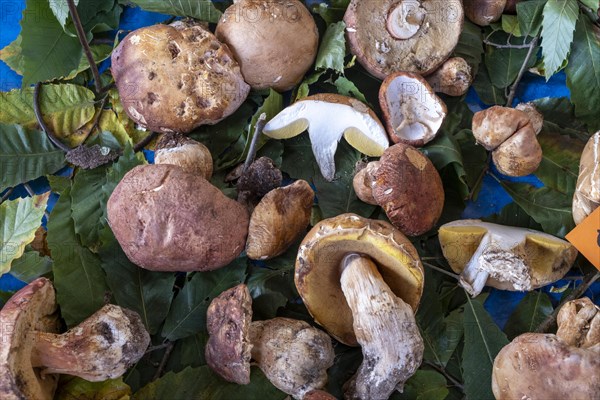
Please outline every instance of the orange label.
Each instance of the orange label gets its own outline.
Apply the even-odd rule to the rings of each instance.
[[[566,239],[578,249],[596,268],[600,270],[600,207],[599,207],[567,235]]]

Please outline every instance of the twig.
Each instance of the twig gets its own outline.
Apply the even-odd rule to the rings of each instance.
[[[451,272],[445,270],[432,264],[426,262],[422,262],[423,265],[436,271],[442,273],[455,279],[458,281],[460,278],[460,276]]]
[[[136,144],[134,146],[134,152],[138,152],[142,150],[146,146],[156,137],[157,133],[155,132],[150,132],[146,137]]]
[[[2,196],[0,199],[0,204],[1,204],[8,199],[13,192],[14,191],[14,187],[11,187],[6,190],[6,191]]]
[[[522,49],[529,48],[531,44],[531,42],[524,44],[509,44],[511,43],[504,44],[500,44],[484,39],[483,42],[484,43],[493,47],[503,49]]]
[[[255,126],[255,130],[245,162],[243,168],[243,172],[245,172],[253,162],[257,152],[257,146],[258,140],[261,135],[265,125],[266,125],[266,117],[267,119],[266,113],[262,113],[258,119]]]
[[[98,111],[94,117],[93,122],[91,127],[85,136],[81,143],[85,143],[92,133],[98,126],[99,121],[108,100],[108,95],[105,95],[101,101]]]
[[[425,361],[425,364],[431,367],[440,373],[452,383],[453,384],[451,385],[456,387],[464,393],[464,386],[455,378],[451,375],[443,368],[439,366],[434,363],[427,361]]]
[[[538,327],[535,331],[537,333],[545,333],[556,323],[556,319],[561,308],[565,304],[570,301],[580,298],[589,288],[592,284],[600,278],[600,271],[592,271],[584,276],[583,282],[568,295],[563,299],[559,305]]]
[[[166,347],[165,353],[164,353],[160,363],[156,372],[153,377],[152,381],[159,379],[162,375],[168,361],[172,352],[174,347],[174,343],[173,342],[169,342]]]
[[[46,124],[43,118],[40,107],[40,96],[42,84],[39,81],[34,88],[34,96],[33,101],[34,111],[37,121],[41,128],[48,137],[53,144],[57,147],[64,151],[65,153],[69,151],[70,147],[60,141],[49,128]]]
[[[146,354],[169,347],[170,342],[167,342],[159,345],[153,346],[148,347],[148,348],[145,353]]]
[[[489,170],[492,157],[492,153],[488,152],[486,163],[483,169],[477,179],[473,187],[469,193],[468,198],[468,200],[472,200],[477,190],[477,189],[481,184],[483,180],[485,175],[487,174]]]
[[[506,107],[511,107],[519,84],[523,76],[527,69],[527,65],[533,53],[534,49],[537,45],[539,37],[537,36],[529,42],[528,47],[529,45],[529,50],[524,60],[520,70],[515,81],[511,87],[507,100]]]
[[[70,14],[74,25],[76,29],[77,36],[83,48],[84,53],[87,59],[94,78],[94,82],[97,94],[103,93],[104,89],[102,86],[102,84],[99,71],[94,59],[89,45],[87,40],[86,35],[75,4],[73,0],[67,0],[68,5]]]

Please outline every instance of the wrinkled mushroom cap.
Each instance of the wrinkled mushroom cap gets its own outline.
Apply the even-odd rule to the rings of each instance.
[[[31,361],[32,343],[27,333],[33,331],[57,333],[60,327],[58,319],[56,299],[53,285],[47,278],[38,278],[13,295],[0,311],[0,323],[3,331],[2,344],[0,348],[0,397],[5,400],[20,399],[31,399],[48,400],[52,399],[58,382],[58,375],[53,374],[41,375],[41,369],[33,367]]]
[[[131,119],[146,129],[165,133],[170,132],[186,133],[203,124],[215,124],[234,112],[246,98],[250,88],[244,81],[238,64],[227,47],[219,42],[214,35],[197,24],[178,21],[170,25],[159,24],[138,29],[127,35],[111,55],[112,65],[111,70],[125,110]]]
[[[568,302],[562,306],[557,316],[558,331],[556,335],[563,341],[568,344],[580,348],[589,348],[600,344],[600,307],[596,306],[589,298],[586,297],[574,300]]]
[[[364,202],[368,204],[377,205],[377,203],[373,196],[372,181],[373,183],[373,174],[379,167],[379,161],[373,161],[368,163],[359,170],[355,175],[353,179],[353,187],[356,194],[359,199]]]
[[[379,92],[379,100],[390,139],[395,143],[400,142],[420,147],[434,139],[444,120],[447,112],[446,105],[434,92],[425,79],[415,74],[403,72],[399,72],[388,76],[383,82]]]
[[[200,175],[209,181],[213,172],[213,163],[211,154],[208,148],[201,143],[180,134],[172,133],[162,134],[162,136],[157,142],[154,157],[154,164],[171,164],[179,166],[190,173]]]
[[[335,338],[343,343],[353,346],[357,345],[356,337],[354,333],[352,314],[341,289],[340,278],[340,264],[346,254],[357,253],[369,256],[376,264],[384,280],[396,296],[400,297],[415,310],[418,306],[423,288],[423,269],[416,249],[404,235],[387,222],[362,218],[354,214],[342,214],[342,215],[319,222],[307,235],[301,244],[298,252],[295,269],[295,280],[296,286],[308,310],[316,322],[322,326]]]
[[[313,18],[304,4],[297,0],[242,0],[236,2],[224,12],[218,24],[215,34],[218,39],[227,44],[240,64],[245,81],[255,90],[270,88],[280,91],[289,90],[301,80],[312,64],[317,54],[319,34]]]
[[[573,201],[573,218],[576,224],[580,223],[600,205],[600,131],[594,134],[588,141],[581,155],[579,174]]]
[[[108,221],[116,237],[127,256],[134,263],[149,270],[170,271],[203,271],[216,269],[228,264],[236,258],[244,248],[246,239],[249,218],[248,213],[243,206],[227,197],[218,189],[200,176],[188,173],[177,165],[140,165],[128,172],[117,186],[107,202]]]
[[[450,96],[460,96],[466,93],[473,82],[472,69],[465,59],[459,57],[452,57],[447,60],[433,73],[427,77],[427,81],[436,93],[438,92],[446,94]]]
[[[376,1],[352,0],[344,16],[347,38],[351,51],[365,69],[378,78],[383,79],[394,72],[405,71],[426,75],[432,72],[446,60],[457,44],[462,29],[463,19],[463,10],[461,1],[454,0],[441,2],[433,0],[382,0]]]

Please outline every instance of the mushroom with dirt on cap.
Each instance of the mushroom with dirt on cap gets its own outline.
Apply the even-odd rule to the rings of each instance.
[[[189,173],[196,174],[203,177],[207,180],[211,179],[213,171],[213,165],[212,156],[208,148],[201,143],[181,134],[175,133],[166,133],[161,136],[156,145],[154,156],[154,164],[170,164],[180,166]]]
[[[415,319],[415,314],[423,289],[423,270],[417,251],[407,238],[390,224],[383,221],[366,219],[354,214],[345,214],[318,222],[301,243],[297,256],[295,274],[296,287],[308,310],[316,322],[322,326],[335,338],[346,345],[361,346],[364,358],[359,370],[345,385],[345,398],[386,399],[396,390],[402,391],[404,382],[417,370],[421,363],[424,347]]]
[[[150,337],[137,313],[114,305],[106,305],[75,327],[63,334],[58,333],[60,328],[54,287],[47,278],[38,278],[16,293],[5,305],[0,312],[0,322],[2,327],[12,327],[11,331],[5,335],[0,348],[0,397],[5,400],[18,399],[52,400],[58,381],[58,374],[66,374],[76,376],[89,381],[103,381],[121,376],[143,356],[150,342]]]
[[[581,155],[579,173],[572,206],[573,214],[573,218],[576,224],[580,223],[596,209],[600,206],[600,130],[590,137]]]
[[[443,93],[450,96],[461,96],[467,92],[473,81],[472,70],[471,66],[462,57],[452,57],[447,60],[433,73],[425,78],[429,84],[436,92]]]

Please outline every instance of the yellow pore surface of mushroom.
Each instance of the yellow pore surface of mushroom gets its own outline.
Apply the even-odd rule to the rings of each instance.
[[[588,141],[582,153],[579,174],[573,201],[573,218],[576,224],[580,223],[600,205],[600,131],[594,134]]]

